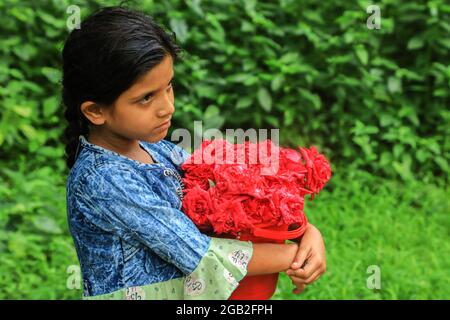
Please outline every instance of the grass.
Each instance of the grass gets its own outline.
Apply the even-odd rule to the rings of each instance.
[[[321,230],[327,249],[327,271],[316,283],[312,284],[300,295],[291,294],[293,286],[290,280],[285,274],[281,275],[274,299],[450,299],[450,218],[450,200],[449,188],[444,189],[414,181],[407,182],[387,181],[359,170],[333,177],[328,188],[313,201],[307,203],[306,210],[309,220]],[[367,280],[374,272],[367,273],[368,266],[379,266],[381,273],[381,289],[371,289],[367,288]]]

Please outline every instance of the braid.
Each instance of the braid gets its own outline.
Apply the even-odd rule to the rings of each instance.
[[[67,94],[63,94],[63,98],[66,109],[64,114],[66,121],[67,119],[68,124],[64,132],[65,142],[65,146],[66,164],[69,169],[74,165],[75,161],[76,152],[79,140],[79,135],[84,135],[89,133],[89,129],[87,120],[81,112],[79,106],[76,102],[70,100]]]

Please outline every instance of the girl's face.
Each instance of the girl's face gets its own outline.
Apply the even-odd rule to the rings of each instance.
[[[170,120],[174,112],[174,94],[172,86],[172,79],[174,74],[172,57],[167,54],[162,61],[147,73],[142,76],[127,90],[120,95],[111,107],[103,108],[102,112],[104,119],[101,130],[126,139],[135,140],[142,140],[153,143],[162,139],[166,136],[171,123]]]

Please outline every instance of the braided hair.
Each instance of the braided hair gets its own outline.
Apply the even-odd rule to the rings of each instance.
[[[80,109],[81,104],[86,101],[93,101],[103,106],[110,106],[125,91],[135,83],[137,79],[162,61],[165,56],[170,54],[175,61],[179,57],[181,50],[176,44],[175,34],[169,34],[150,17],[142,13],[122,7],[105,7],[89,16],[80,24],[80,28],[72,31],[66,40],[62,53],[63,66],[62,89],[62,100],[65,107],[65,118],[68,122],[63,139],[66,146],[65,150],[67,167],[71,169],[75,162],[79,135],[89,135],[89,121],[82,113]]]

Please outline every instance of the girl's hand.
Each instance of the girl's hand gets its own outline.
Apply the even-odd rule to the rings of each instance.
[[[326,270],[326,259],[324,242],[320,232],[316,227],[310,224],[301,239],[298,251],[290,268],[285,273],[290,276],[292,282],[296,287],[293,291],[294,294],[300,294],[305,288],[305,286],[310,284],[317,280]]]

